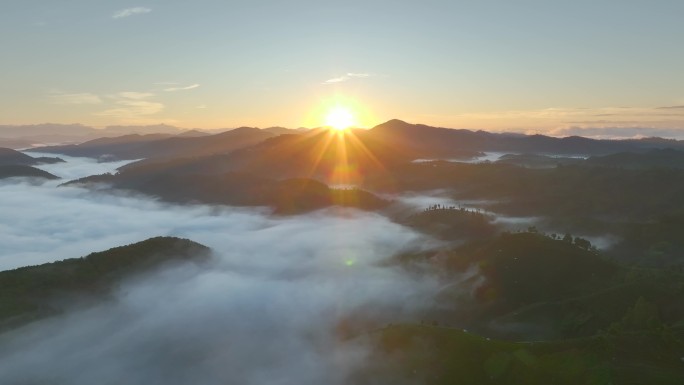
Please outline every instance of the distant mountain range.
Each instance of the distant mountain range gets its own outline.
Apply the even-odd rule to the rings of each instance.
[[[529,135],[443,128],[409,123],[394,119],[367,130],[360,129],[354,130],[359,136],[369,136],[390,146],[409,149],[418,157],[466,159],[475,156],[482,151],[528,153],[602,155],[619,152],[666,148],[684,149],[684,141],[656,138],[618,140],[592,139],[575,136],[560,138],[538,135]],[[107,153],[119,159],[132,159],[154,157],[166,151],[154,145],[137,149],[132,148],[136,142],[150,142],[174,137],[187,138],[214,137],[230,131],[247,131],[260,132],[262,140],[268,137],[286,134],[302,134],[311,131],[303,128],[293,129],[274,127],[262,129],[243,127],[235,129],[207,130],[185,129],[167,125],[135,126],[111,126],[99,129],[78,124],[70,125],[42,124],[26,126],[0,126],[0,147],[23,148],[44,144],[76,144],[107,137],[126,137],[116,141],[128,143],[107,147],[115,142],[98,141],[86,144],[77,150],[71,147],[64,147],[50,150],[80,156],[97,156]],[[168,151],[185,145],[180,143],[171,145],[167,142],[159,147],[170,146]],[[197,146],[200,142],[187,142],[189,146]]]
[[[481,131],[456,130],[411,124],[396,119],[367,130],[356,129],[346,133],[320,128],[303,132],[284,129],[261,129],[244,127],[212,135],[191,134],[170,136],[165,134],[129,135],[113,138],[102,138],[75,145],[44,147],[40,151],[107,159],[144,159],[122,167],[116,175],[95,176],[76,181],[80,183],[106,183],[118,188],[134,190],[176,202],[195,201],[234,205],[270,205],[281,213],[303,212],[331,205],[347,205],[367,209],[376,209],[385,205],[382,200],[365,191],[343,192],[339,187],[360,186],[381,190],[395,191],[389,184],[412,185],[410,179],[423,180],[427,172],[438,169],[421,167],[419,173],[411,177],[406,168],[414,159],[469,159],[482,155],[483,150],[525,154],[506,158],[501,161],[525,167],[554,167],[558,164],[614,167],[616,162],[605,156],[623,153],[618,161],[647,154],[651,166],[672,167],[674,161],[682,158],[682,141],[660,139],[628,140],[598,140],[576,137],[563,138],[489,133]],[[590,160],[568,157],[552,157],[551,154],[591,156]],[[441,184],[439,177],[427,184]],[[643,163],[638,159],[629,164]]]
[[[636,151],[661,148],[671,148],[684,149],[684,141],[656,138],[621,140],[606,140],[592,139],[576,136],[561,138],[551,137],[543,135],[527,135],[507,133],[492,133],[484,131],[475,131],[434,127],[418,124],[412,124],[399,120],[390,120],[371,129],[368,133],[375,136],[377,140],[412,147],[426,156],[441,157],[461,151],[477,151],[527,153],[577,155],[599,155],[625,151]]]
[[[213,135],[202,135],[195,131],[188,135],[149,134],[145,135],[134,134],[111,138],[99,138],[75,145],[51,146],[40,148],[40,151],[77,156],[114,159],[128,159],[183,157],[209,155],[228,152],[256,144],[277,135],[268,131],[249,127],[243,127]]]
[[[80,124],[48,124],[28,125],[0,125],[0,147],[5,147],[17,149],[61,143],[80,143],[89,140],[104,137],[112,137],[133,134],[161,134],[176,135],[188,130],[166,125],[136,126],[110,126],[102,129],[98,129]]]
[[[49,145],[82,143],[90,140],[107,137],[115,137],[133,135],[147,136],[152,134],[159,135],[187,137],[196,137],[210,135],[232,130],[232,128],[206,130],[181,128],[164,124],[140,126],[110,126],[100,129],[80,124],[55,124],[48,123],[33,125],[0,125],[0,147],[19,149]],[[303,132],[308,130],[303,128],[295,129],[289,129],[281,127],[270,127],[262,130],[272,134],[279,135],[285,133]]]
[[[128,135],[100,138],[73,145],[42,147],[40,151],[108,160],[143,159],[121,168],[117,174],[87,177],[75,183],[106,183],[116,188],[133,190],[175,202],[198,202],[234,205],[270,206],[280,213],[304,212],[333,205],[351,206],[371,210],[384,207],[388,202],[366,191],[346,188],[356,186],[381,191],[397,191],[422,181],[415,187],[439,186],[455,177],[450,174],[423,181],[429,175],[446,168],[435,164],[415,169],[408,166],[416,159],[439,159],[462,160],[476,158],[486,151],[523,154],[502,158],[500,162],[524,167],[551,168],[562,165],[638,168],[656,167],[663,168],[684,167],[684,145],[681,141],[658,139],[626,140],[597,140],[578,137],[558,138],[536,135],[497,134],[480,131],[457,130],[411,124],[397,120],[392,120],[368,130],[357,129],[344,133],[323,128],[308,130],[290,130],[283,128],[262,129],[243,127],[215,134],[192,131],[179,135],[165,133]],[[34,164],[41,161],[12,150],[5,150],[7,160],[4,164],[14,167]],[[39,170],[4,170],[7,175],[39,176]],[[508,180],[506,167],[499,167],[504,174],[497,179]],[[590,158],[586,160],[568,156],[578,154]]]

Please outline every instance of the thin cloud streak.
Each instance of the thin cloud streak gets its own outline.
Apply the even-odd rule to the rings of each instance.
[[[172,92],[185,90],[189,90],[194,89],[200,87],[200,84],[194,84],[184,87],[172,87],[164,89],[165,92]]]
[[[666,106],[656,108],[658,109],[663,109],[667,110],[674,109],[679,109],[684,110],[684,105],[679,105],[675,106]]]
[[[128,99],[139,100],[146,99],[155,96],[155,94],[147,92],[142,92],[124,91],[126,92],[121,92],[117,93],[115,97]]]
[[[633,124],[634,126],[626,126],[610,125],[611,122],[605,122],[608,124],[604,127],[590,126],[579,126],[563,127],[551,130],[547,134],[553,136],[562,137],[575,136],[579,136],[596,139],[636,139],[653,137],[684,139],[684,121],[681,129],[674,128],[670,129],[664,128],[638,126],[639,122],[620,122],[623,124]],[[583,123],[595,124],[595,122],[585,122]],[[577,122],[578,124],[583,122]]]
[[[116,108],[111,108],[94,114],[95,116],[112,117],[122,119],[136,119],[144,116],[153,115],[162,112],[166,106],[162,103],[148,100],[156,95],[154,93],[144,92],[138,92],[129,91],[125,92],[120,92],[108,97],[115,102]]]
[[[342,76],[329,79],[323,82],[323,84],[332,84],[344,82],[357,78],[367,78],[372,76],[371,74],[365,73],[348,73]]]
[[[87,104],[85,105],[101,104],[102,100],[99,96],[91,93],[54,93],[49,96],[53,103],[58,104],[73,104],[78,105]]]
[[[112,16],[113,19],[118,19],[125,18],[136,15],[140,15],[144,14],[149,13],[153,10],[152,9],[144,7],[131,7],[133,8],[128,8],[115,12]]]

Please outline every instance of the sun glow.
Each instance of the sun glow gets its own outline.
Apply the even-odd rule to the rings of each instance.
[[[325,124],[330,127],[334,129],[339,131],[343,131],[355,125],[356,121],[354,115],[348,108],[340,106],[336,106],[331,109],[327,114],[325,120]]]

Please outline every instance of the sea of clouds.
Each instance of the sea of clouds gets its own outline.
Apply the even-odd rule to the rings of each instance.
[[[74,187],[57,187],[64,181],[40,183],[16,179],[0,182],[0,270],[76,257],[157,236],[174,236],[188,238],[212,248],[215,253],[210,264],[180,264],[127,281],[113,294],[112,299],[94,306],[72,308],[64,314],[0,335],[0,383],[109,384],[341,384],[365,358],[366,350],[358,339],[340,336],[339,326],[350,319],[363,319],[366,324],[380,326],[390,322],[413,321],[431,302],[440,285],[432,276],[413,274],[386,261],[399,252],[427,247],[432,242],[378,214],[349,210],[329,209],[302,216],[273,217],[267,208],[252,209],[196,205],[190,206],[170,205],[147,197]],[[41,167],[67,180],[112,171],[125,163],[101,163],[85,158],[64,158],[69,162]]]

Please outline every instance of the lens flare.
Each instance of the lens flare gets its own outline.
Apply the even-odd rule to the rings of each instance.
[[[342,131],[354,126],[356,122],[353,113],[347,108],[340,106],[336,106],[330,110],[327,114],[325,119],[326,125],[336,130]]]

